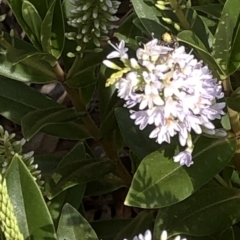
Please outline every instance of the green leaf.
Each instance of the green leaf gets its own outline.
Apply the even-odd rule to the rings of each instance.
[[[52,28],[51,37],[51,41],[52,55],[59,59],[63,51],[65,44],[65,32],[64,19],[62,5],[62,1],[57,0],[56,3],[54,12],[53,17]]]
[[[227,101],[227,106],[234,110],[235,111],[240,112],[240,87],[236,89],[231,95],[231,96],[226,99]]]
[[[233,227],[235,238],[234,240],[240,239],[240,228],[236,226],[233,226]]]
[[[223,8],[223,5],[221,4],[206,4],[208,5],[197,6],[193,6],[192,8],[197,11],[203,12],[203,13],[207,14],[212,17],[215,18],[219,19],[221,17],[221,13]]]
[[[239,69],[240,65],[240,53],[239,49],[240,41],[240,24],[239,22],[237,27],[236,34],[236,35],[232,45],[232,50],[230,59],[228,67],[229,75],[233,74],[233,73]]]
[[[51,37],[52,25],[53,17],[56,1],[57,0],[54,0],[49,7],[45,16],[45,17],[42,22],[41,29],[40,40],[41,38],[41,44],[44,52],[51,54]]]
[[[169,207],[160,210],[158,215],[156,221],[154,229],[154,235],[159,235],[161,229],[166,229],[170,237],[174,235],[181,234],[185,234],[197,236],[202,236],[211,234],[220,231],[227,228],[231,226],[240,220],[240,210],[238,207],[240,203],[240,192],[238,189],[228,188],[222,188],[218,187],[216,188],[210,188],[202,189],[184,201]],[[221,238],[224,239],[232,239],[230,238]],[[222,237],[225,235],[222,233]]]
[[[30,2],[26,0],[24,0],[22,3],[22,15],[25,22],[29,27],[31,29],[32,33],[36,38],[40,43],[40,33],[42,22],[42,20],[37,10],[34,5]]]
[[[16,64],[25,60],[26,63],[26,60],[30,60],[34,59],[46,61],[52,66],[54,66],[56,62],[56,58],[51,55],[47,53],[37,52],[31,52],[23,50],[13,49],[11,49],[7,54],[7,58],[11,63]]]
[[[85,195],[88,196],[97,196],[112,192],[124,186],[121,179],[120,179],[116,176],[110,173],[100,179],[93,181],[87,183],[86,188]]]
[[[231,126],[230,119],[228,113],[224,115],[221,120],[221,124],[223,128],[227,130],[231,130]]]
[[[36,9],[41,17],[41,19],[43,19],[46,13],[48,8],[47,9],[47,5],[46,1],[49,2],[53,1],[51,0],[45,0],[41,1],[37,0],[28,0]],[[24,1],[26,0],[22,0],[20,1]]]
[[[30,67],[24,63],[19,63],[14,65],[7,59],[6,55],[1,55],[0,53],[0,75],[1,75],[8,78],[23,82],[30,83],[37,83],[42,84],[56,81],[56,78],[54,73],[48,72],[44,65],[43,67],[45,72],[46,70],[47,72],[46,74],[42,72],[35,68]]]
[[[58,240],[98,240],[96,233],[94,231],[89,224],[86,219],[83,218],[77,210],[70,205],[69,204],[65,204],[62,211],[59,223],[57,232],[58,238]]]
[[[153,211],[142,211],[121,231],[120,231],[114,239],[115,240],[129,239],[133,239],[133,237],[140,234],[141,233],[143,234],[146,230],[147,229],[152,229],[153,225],[154,219]]]
[[[193,8],[189,8],[184,10],[186,15],[187,15],[187,19],[193,32],[195,33],[200,40],[208,50],[209,52],[211,48],[213,40],[213,36],[211,32],[204,22],[201,18]]]
[[[108,240],[113,240],[116,235],[129,224],[133,220],[131,219],[111,219],[109,220],[103,220],[91,222],[91,225],[94,230],[98,236],[99,239]],[[108,230],[111,229],[111,231]]]
[[[41,50],[41,47],[38,41],[38,40],[34,34],[33,34],[31,29],[25,21],[22,15],[22,7],[23,1],[21,0],[7,0],[7,1],[13,12],[17,20],[17,21],[20,25],[35,47],[39,50]],[[38,1],[40,3],[44,1]]]
[[[78,161],[67,164],[65,164],[56,169],[49,180],[48,183],[47,195],[49,199],[51,199],[56,196],[61,192],[71,187],[98,179],[109,173],[113,170],[115,166],[113,161],[106,159],[102,160],[90,159],[81,159]]]
[[[61,213],[64,204],[68,203],[70,204],[77,209],[78,209],[81,203],[85,190],[85,184],[81,184],[76,186],[75,186],[61,193],[54,198],[49,202],[48,203],[48,207],[53,220],[56,227],[57,227]]]
[[[58,166],[58,167],[62,166],[66,164],[69,164],[76,161],[80,159],[85,159],[86,157],[84,144],[80,142],[81,143],[76,144],[66,156],[64,156]]]
[[[186,237],[187,239],[188,240],[227,240],[225,239],[230,240],[235,240],[233,229],[231,226],[230,228],[228,228],[220,233],[214,233],[213,235],[200,237],[198,235],[198,237],[186,235],[182,235],[181,233],[181,237]],[[237,237],[236,239],[238,239]]]
[[[239,14],[240,14],[239,1],[237,0],[227,0],[224,6],[219,23],[218,24],[214,38],[213,48],[213,52],[212,53],[214,57],[224,71],[227,76],[228,73],[228,66],[232,50],[232,43],[234,31],[238,22]]]
[[[62,158],[61,156],[57,156],[52,154],[45,154],[43,155],[35,155],[34,157],[34,161],[37,165],[38,163],[39,168],[41,171],[41,173],[44,180],[46,176],[52,173],[53,170],[56,169],[57,165],[58,165]]]
[[[6,177],[9,196],[14,207],[15,214],[17,218],[20,230],[23,233],[24,239],[44,239],[55,240],[56,236],[55,231],[52,220],[45,202],[40,190],[29,171],[25,165],[17,155],[13,159],[6,173]]]
[[[236,139],[210,139],[202,136],[196,143],[193,154],[193,160],[194,164],[190,167],[183,167],[176,163],[171,159],[166,158],[163,153],[156,151],[145,157],[139,166],[134,176],[132,183],[125,201],[125,205],[146,208],[159,208],[171,205],[187,198],[209,181],[226,166],[234,154],[236,149]]]
[[[1,87],[0,90],[0,114],[6,118],[16,123],[20,124],[24,116],[30,112],[39,109],[44,109],[52,107],[60,107],[60,105],[53,101],[49,99],[40,93],[36,91],[22,83],[1,77],[0,82]],[[58,124],[45,127],[41,130],[45,133],[63,138],[72,139],[84,139],[90,137],[89,133],[87,133],[83,124],[81,120],[76,120],[69,123]]]
[[[68,80],[66,81],[67,85],[73,88],[84,88],[89,86],[95,84],[97,80],[95,74],[95,66],[85,71],[80,74],[79,74]]]
[[[77,209],[78,209],[82,201],[82,199],[84,195],[86,184],[79,184],[79,185],[72,187],[61,193],[51,200],[49,206],[49,210],[55,223],[55,227],[58,223],[58,221],[64,204],[67,203],[71,204],[71,205]],[[62,158],[58,165],[58,167],[63,165],[66,164],[77,161],[79,159],[85,159],[86,157],[84,145],[83,143],[78,143],[71,151]]]
[[[139,130],[138,126],[135,125],[133,120],[130,119],[128,110],[125,108],[117,108],[115,111],[116,116],[119,126],[120,130],[125,141],[132,151],[141,159],[143,158],[150,153],[157,150],[161,148],[161,146],[151,139],[149,137],[150,131],[148,131],[148,129],[143,130],[143,131]]]
[[[82,100],[84,104],[85,105],[89,104],[91,100],[96,89],[96,84],[99,82],[97,82],[84,88],[80,89],[82,97]]]
[[[151,37],[152,36],[153,32],[155,37],[160,39],[161,35],[164,33],[165,29],[160,27],[162,26],[157,16],[159,14],[155,6],[149,6],[145,1],[133,0],[132,1],[132,3],[135,11],[139,19],[142,23],[145,28]]]
[[[77,110],[71,109],[65,109],[60,106],[58,107],[49,108],[33,111],[32,111],[24,116],[21,122],[23,135],[26,140],[29,140],[38,132],[44,127],[50,125],[65,123],[75,120],[78,118],[82,117],[85,113],[76,111]]]
[[[100,86],[99,85],[100,96],[102,96],[102,98],[100,100],[100,104],[101,108],[99,108],[103,111],[102,114],[101,126],[100,128],[101,136],[106,137],[108,137],[110,133],[114,131],[116,129],[117,123],[116,117],[115,115],[115,111],[117,107],[121,107],[124,103],[122,99],[119,99],[118,95],[117,97],[117,93],[116,90],[112,96],[111,94],[111,90],[105,91],[105,89],[101,89],[101,84],[99,84]],[[108,101],[104,101],[107,100],[107,96],[108,98],[109,96]],[[103,86],[103,87],[107,88],[104,86]],[[106,104],[105,106],[103,105]]]

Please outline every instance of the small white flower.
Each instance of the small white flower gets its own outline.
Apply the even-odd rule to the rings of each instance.
[[[139,235],[134,237],[133,240],[152,240],[152,235],[150,230],[147,230],[144,235],[140,234]],[[167,240],[168,238],[168,236],[167,231],[164,230],[161,235],[160,238],[160,240]],[[181,238],[180,236],[176,236],[173,240],[188,240],[185,238]],[[122,240],[126,240],[128,239],[124,239]]]
[[[147,230],[144,235],[140,234],[139,235],[134,237],[133,240],[152,240],[152,235],[150,230]],[[126,240],[128,239],[123,239]]]
[[[126,52],[128,51],[128,48],[125,48],[125,43],[122,39],[119,44],[120,45],[116,45],[116,46],[110,42],[108,43],[117,51],[114,51],[107,56],[108,59],[115,58],[120,58],[124,59],[125,57],[127,60],[128,56]]]
[[[190,148],[188,148],[186,149],[175,156],[174,156],[173,160],[174,158],[174,162],[179,162],[181,166],[186,165],[188,167],[192,165],[193,164],[192,159],[192,149]]]

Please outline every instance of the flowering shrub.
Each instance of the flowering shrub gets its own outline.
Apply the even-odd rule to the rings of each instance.
[[[122,1],[108,0],[5,0],[0,3],[0,44],[0,113],[1,117],[0,138],[0,239],[13,240],[156,240],[229,240],[240,239],[240,158],[239,154],[240,144],[240,108],[239,99],[240,43],[239,0],[194,0],[190,1],[164,0],[126,0]],[[44,143],[50,151],[45,151]]]

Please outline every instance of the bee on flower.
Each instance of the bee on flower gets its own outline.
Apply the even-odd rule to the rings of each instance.
[[[107,56],[107,59],[118,58],[122,61],[124,67],[118,66],[110,60],[104,60],[103,63],[108,67],[117,70],[107,81],[106,86],[114,84],[117,90],[119,97],[125,100],[125,106],[130,110],[130,117],[134,122],[142,130],[148,125],[152,125],[153,129],[149,137],[155,139],[157,143],[161,144],[164,142],[170,143],[172,138],[177,135],[181,146],[186,148],[174,157],[174,161],[189,167],[193,164],[192,157],[194,146],[192,139],[192,132],[199,134],[206,133],[212,135],[216,135],[220,133],[225,135],[225,132],[221,132],[216,128],[212,122],[216,119],[220,119],[224,112],[225,103],[217,101],[224,97],[221,84],[213,76],[209,69],[202,61],[198,61],[191,53],[187,53],[185,47],[177,44],[161,44],[158,39],[154,38],[136,51],[136,58],[131,58],[127,55],[128,50],[125,46],[125,42],[121,40],[120,44],[115,46],[110,43],[115,50]]]

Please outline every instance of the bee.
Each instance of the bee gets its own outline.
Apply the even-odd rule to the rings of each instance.
[[[166,46],[173,47],[171,48],[176,48],[180,45],[179,44],[177,40],[176,35],[175,37],[172,33],[166,32],[162,35],[162,40],[160,40],[160,44]]]

